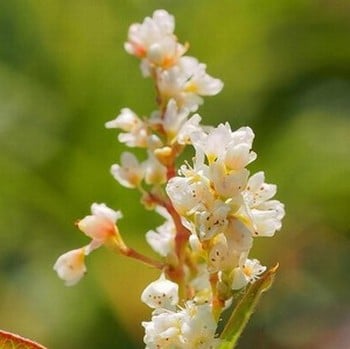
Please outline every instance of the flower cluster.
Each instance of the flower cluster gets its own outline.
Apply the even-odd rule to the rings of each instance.
[[[216,330],[223,310],[232,302],[234,294],[255,282],[266,269],[257,259],[249,257],[255,237],[272,236],[280,229],[284,211],[284,205],[273,198],[276,192],[276,186],[265,182],[264,171],[251,175],[247,167],[258,156],[252,149],[254,133],[248,126],[233,131],[228,123],[212,127],[202,126],[200,115],[194,113],[203,102],[202,96],[215,95],[221,91],[223,83],[207,74],[205,65],[193,57],[185,56],[189,45],[179,43],[174,33],[174,18],[164,10],[156,10],[152,16],[130,27],[125,48],[127,52],[141,60],[142,75],[151,78],[155,85],[157,109],[147,117],[138,115],[128,108],[123,108],[115,119],[106,123],[106,127],[119,129],[118,139],[128,147],[145,149],[146,159],[141,161],[131,152],[122,153],[120,163],[111,165],[111,175],[124,187],[139,190],[142,204],[148,209],[153,209],[164,218],[164,223],[156,229],[146,232],[146,239],[152,249],[160,255],[159,260],[154,260],[126,246],[116,225],[122,213],[113,210],[102,204],[92,204],[92,214],[79,221],[76,226],[92,240],[87,246],[69,252],[59,257],[54,267],[60,277],[69,285],[75,284],[85,273],[84,257],[103,244],[118,252],[159,269],[162,276],[144,289],[141,300],[153,309],[151,321],[141,323],[145,330],[144,341],[147,349],[170,348],[218,348],[220,341]],[[194,153],[192,162],[186,162],[178,169],[175,162],[187,146],[193,147]]]
[[[162,100],[166,106],[168,100],[175,99],[179,107],[187,108],[194,112],[202,102],[202,98],[200,96],[215,95],[222,89],[223,85],[221,81],[213,78],[206,73],[206,66],[193,57],[184,56],[189,45],[180,44],[174,34],[175,24],[174,17],[170,15],[164,10],[156,10],[151,18],[147,17],[142,24],[137,23],[130,26],[128,36],[128,40],[125,44],[125,48],[127,52],[141,59],[141,70],[144,76],[153,76],[157,81],[157,87]]]
[[[259,172],[250,177],[246,166],[256,158],[256,154],[251,150],[254,134],[250,128],[244,127],[233,132],[227,122],[207,131],[199,129],[191,133],[190,138],[195,151],[194,163],[191,167],[188,163],[182,166],[179,172],[180,176],[173,177],[167,182],[166,190],[177,212],[181,215],[183,224],[191,231],[191,240],[194,251],[203,250],[208,269],[212,273],[219,272],[219,280],[224,279],[226,284],[229,279],[231,289],[238,289],[255,280],[266,268],[260,265],[257,259],[249,260],[248,255],[253,243],[253,238],[259,236],[271,236],[281,228],[281,220],[285,214],[283,204],[276,200],[270,200],[277,190],[275,185],[265,183],[264,172]]]
[[[209,304],[204,304],[198,305],[193,300],[189,300],[184,303],[183,307],[179,306],[178,285],[166,279],[162,273],[159,279],[151,283],[142,293],[141,300],[149,306],[154,309],[151,321],[142,323],[146,333],[144,339],[148,349],[167,348],[202,348],[211,349],[216,347],[219,341],[215,336],[217,324],[214,318]]]

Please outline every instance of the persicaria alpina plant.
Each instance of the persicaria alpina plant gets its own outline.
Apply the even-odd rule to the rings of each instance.
[[[261,294],[271,283],[277,267],[269,270],[249,254],[254,240],[262,236],[272,236],[280,229],[284,211],[284,205],[273,198],[276,192],[276,186],[265,182],[264,171],[251,175],[247,167],[258,156],[252,149],[254,133],[248,126],[233,131],[227,122],[216,127],[202,126],[200,114],[193,114],[203,102],[203,96],[217,95],[222,89],[224,83],[206,73],[206,65],[186,54],[189,45],[179,43],[174,33],[174,18],[164,10],[158,10],[141,23],[131,25],[125,45],[126,51],[139,59],[142,75],[152,79],[155,87],[157,108],[149,117],[139,117],[132,109],[124,108],[115,119],[106,123],[106,127],[121,130],[118,136],[119,141],[130,148],[143,148],[147,155],[146,161],[139,161],[132,152],[123,152],[119,164],[112,165],[111,172],[116,181],[125,187],[138,190],[141,194],[141,202],[148,209],[154,210],[164,218],[164,223],[154,230],[146,232],[145,237],[152,249],[159,254],[159,259],[149,258],[126,245],[116,223],[122,217],[122,213],[97,202],[91,205],[91,214],[77,222],[77,227],[92,240],[88,245],[68,252],[59,257],[54,268],[67,285],[75,285],[86,272],[85,257],[98,248],[104,245],[124,255],[138,260],[159,270],[159,278],[147,285],[140,298],[152,309],[151,320],[142,322],[145,332],[144,341],[147,349],[177,348],[233,348]],[[177,168],[177,160],[186,147],[193,147],[194,157]],[[231,314],[226,323],[220,323],[224,310]]]

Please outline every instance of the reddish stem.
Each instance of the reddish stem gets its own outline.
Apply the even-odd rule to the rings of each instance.
[[[172,217],[176,229],[175,244],[175,250],[177,257],[178,264],[174,265],[169,265],[166,271],[169,278],[174,281],[178,283],[180,289],[179,290],[180,295],[182,298],[186,298],[186,294],[185,273],[184,268],[186,261],[186,246],[190,233],[188,229],[183,226],[180,215],[177,212],[172,204],[169,200],[165,200],[149,192],[150,199],[154,202],[164,207]]]
[[[169,166],[167,168],[167,178],[168,180],[175,176],[176,175],[176,171],[173,165]]]
[[[107,241],[107,242],[106,246],[110,248],[114,251],[119,253],[127,257],[129,257],[139,261],[147,265],[161,270],[164,268],[164,264],[158,261],[146,256],[127,246],[123,240],[119,232],[117,230],[117,234]]]
[[[144,255],[129,247],[125,247],[127,248],[119,249],[119,251],[120,253],[125,256],[128,257],[135,259],[147,265],[161,270],[164,268],[164,264],[151,258]]]
[[[179,260],[183,262],[185,260],[185,256],[184,249],[188,240],[190,233],[188,229],[183,226],[180,216],[172,204],[169,200],[166,201],[159,197],[149,192],[150,199],[155,203],[165,208],[171,216],[173,220],[177,233],[175,239],[175,246],[176,254]]]

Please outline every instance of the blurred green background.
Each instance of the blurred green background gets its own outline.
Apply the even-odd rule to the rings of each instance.
[[[239,0],[233,1],[147,0],[13,0],[0,3],[0,328],[33,338],[53,349],[108,348],[143,348],[140,321],[149,318],[150,311],[138,300],[142,290],[157,274],[140,265],[101,249],[88,258],[88,274],[76,287],[66,289],[51,269],[60,253],[84,245],[88,240],[74,228],[73,221],[88,214],[91,202],[103,202],[125,213],[120,225],[127,242],[147,253],[152,253],[144,240],[144,232],[160,223],[158,218],[142,209],[137,193],[120,187],[109,174],[109,166],[118,160],[123,147],[118,144],[115,132],[104,129],[104,122],[114,118],[122,107],[128,107],[145,116],[154,109],[154,96],[150,81],[141,78],[137,60],[124,53],[123,46],[129,25],[138,22],[158,8],[164,8],[176,16],[179,41],[191,43],[189,54],[208,64],[208,73],[225,81],[225,88],[221,94],[207,99],[199,111],[207,125],[229,121],[234,129],[249,124],[256,132],[255,149],[259,157],[250,170],[265,170],[268,181],[279,185],[278,198],[285,203],[287,213],[282,230],[272,239],[256,239],[254,255],[268,266],[280,262],[279,275],[273,288],[263,299],[240,343],[240,348],[300,348],[343,349],[350,347],[350,304],[349,297],[350,233],[349,228],[350,168],[350,3],[346,0],[295,0],[273,1]]]

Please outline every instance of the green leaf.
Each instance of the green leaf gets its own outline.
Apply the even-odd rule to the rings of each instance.
[[[17,335],[4,331],[0,330],[0,349],[46,349],[45,347],[35,342]]]
[[[274,280],[275,275],[278,268],[278,264],[267,271],[254,283],[250,285],[234,309],[225,327],[220,336],[222,342],[219,349],[231,349],[235,348],[239,338],[247,324],[257,305],[262,294],[270,288]]]

